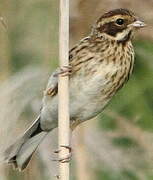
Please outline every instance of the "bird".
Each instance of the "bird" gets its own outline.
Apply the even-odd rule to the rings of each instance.
[[[70,98],[69,102],[70,110],[70,128],[73,130],[81,123],[93,118],[103,111],[112,98],[123,86],[128,80],[133,71],[134,61],[134,49],[132,43],[133,36],[136,30],[145,27],[145,23],[138,18],[131,10],[120,8],[106,12],[94,23],[88,36],[79,41],[69,52],[69,66],[56,69],[51,75],[44,93],[41,110],[39,115],[30,127],[26,130],[24,134],[5,150],[3,154],[3,160],[8,163],[11,164],[20,171],[25,169],[29,163],[30,160],[39,145],[47,135],[49,132],[58,127],[58,80],[59,74],[69,76],[69,92]]]

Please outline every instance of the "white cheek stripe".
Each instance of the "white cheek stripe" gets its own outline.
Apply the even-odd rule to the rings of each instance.
[[[125,29],[121,32],[117,33],[115,37],[114,38],[115,40],[119,41],[123,39],[129,34],[130,30],[131,29]]]

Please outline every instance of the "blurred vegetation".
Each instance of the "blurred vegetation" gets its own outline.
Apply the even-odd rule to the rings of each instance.
[[[98,16],[107,10],[118,7],[123,7],[130,8],[146,21],[149,25],[146,30],[142,30],[136,37],[134,44],[136,55],[135,67],[132,77],[122,90],[116,95],[103,113],[99,115],[97,120],[85,123],[78,128],[74,134],[74,145],[74,159],[72,163],[72,175],[71,179],[84,180],[149,180],[153,180],[153,82],[153,16],[152,8],[153,1],[142,1],[112,0],[108,1],[104,0],[100,1],[98,0],[72,0],[70,3],[70,47],[78,41],[78,40],[87,35],[91,26]],[[0,29],[0,91],[1,115],[0,119],[1,127],[0,131],[2,137],[0,146],[4,148],[18,136],[33,121],[40,109],[42,93],[48,78],[52,71],[58,64],[58,20],[59,18],[58,1],[54,0],[32,0],[22,1],[16,0],[12,2],[8,2],[5,0],[1,0],[0,10],[0,15],[3,16],[8,28],[6,30],[1,24]],[[55,136],[51,136],[42,146],[37,154],[33,159],[28,168],[25,172],[21,173],[14,171],[9,167],[5,165],[0,165],[0,179],[5,180],[31,180],[35,178],[40,179],[55,179],[54,175],[57,170],[53,170],[57,164],[52,164],[50,152],[52,146],[47,146],[51,138],[55,141]],[[137,8],[137,3],[139,3],[141,8]],[[95,11],[93,15],[93,8]]]

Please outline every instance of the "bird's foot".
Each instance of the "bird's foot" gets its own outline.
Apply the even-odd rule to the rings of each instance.
[[[68,65],[69,66],[64,66],[59,69],[54,75],[55,77],[61,75],[63,77],[71,75],[72,71],[72,66]]]
[[[70,162],[72,155],[72,148],[70,146],[62,145],[59,147],[63,147],[69,150],[69,152],[65,157],[57,159],[52,159],[53,161],[57,161],[63,163],[65,163]],[[62,150],[57,150],[55,151],[54,152],[54,153],[58,153]]]

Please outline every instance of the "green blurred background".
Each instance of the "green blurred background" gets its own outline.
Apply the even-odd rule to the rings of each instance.
[[[119,93],[115,96],[110,104],[102,114],[92,121],[87,122],[77,128],[73,136],[72,141],[74,152],[73,159],[71,165],[71,180],[153,180],[153,80],[153,0],[148,1],[138,0],[133,1],[125,0],[100,0],[71,0],[70,5],[70,46],[72,47],[78,40],[87,35],[90,31],[91,26],[100,15],[106,11],[115,8],[125,7],[134,11],[148,26],[137,34],[134,41],[136,56],[135,68],[132,76],[130,80]],[[48,78],[51,73],[58,65],[58,31],[59,9],[59,2],[55,0],[32,0],[22,1],[16,0],[12,1],[0,0],[0,14],[4,19],[6,26],[0,25],[0,115],[0,147],[2,151],[20,135],[29,125],[38,114],[41,104],[41,100]],[[56,132],[52,132],[41,146],[28,167],[24,172],[20,173],[5,164],[0,164],[0,180],[23,180],[44,179],[42,180],[56,179],[55,176],[58,172],[58,164],[52,161],[53,152],[57,146],[57,137]]]

